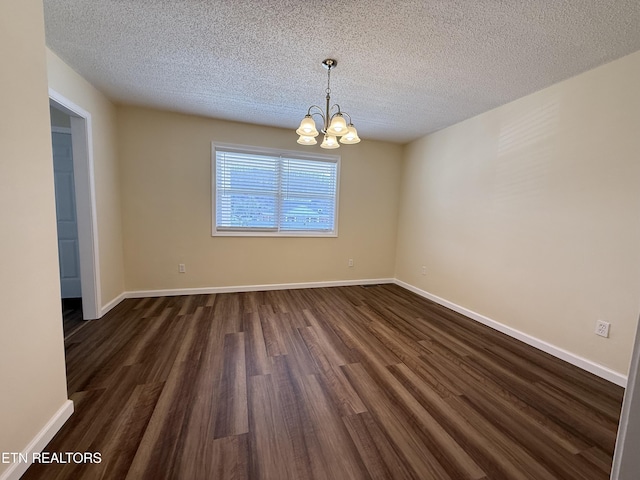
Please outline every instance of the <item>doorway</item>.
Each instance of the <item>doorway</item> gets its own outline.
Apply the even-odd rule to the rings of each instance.
[[[101,315],[101,307],[99,280],[99,263],[95,195],[91,138],[91,115],[61,95],[49,89],[56,204],[62,309],[65,322],[65,337],[84,324],[83,320],[99,319]]]
[[[64,335],[66,339],[84,325],[82,311],[82,296],[76,202],[70,116],[50,105],[51,132],[54,174],[55,200],[59,266],[60,292],[61,297]]]

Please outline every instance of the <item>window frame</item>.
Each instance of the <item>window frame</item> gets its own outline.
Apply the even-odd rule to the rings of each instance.
[[[211,169],[211,218],[212,224],[211,233],[212,237],[301,237],[324,238],[338,238],[339,212],[339,201],[341,156],[326,154],[302,152],[298,150],[291,150],[245,145],[216,142],[212,142]],[[216,154],[218,149],[226,151],[259,155],[291,157],[295,159],[328,162],[336,164],[336,188],[335,197],[334,230],[325,232],[321,231],[281,230],[279,225],[274,230],[248,229],[231,229],[217,230],[216,213],[216,199],[217,195],[216,182]]]

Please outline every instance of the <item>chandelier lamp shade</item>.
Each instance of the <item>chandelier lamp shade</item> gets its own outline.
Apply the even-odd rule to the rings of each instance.
[[[320,148],[331,149],[339,148],[340,144],[355,144],[361,141],[348,113],[341,111],[339,104],[331,105],[331,97],[330,80],[331,70],[337,66],[337,61],[333,59],[326,59],[321,63],[327,70],[328,78],[326,92],[326,110],[316,105],[312,105],[308,110],[299,127],[296,131],[299,136],[297,143],[303,145],[313,145],[317,144],[316,137],[321,133],[325,135]],[[318,132],[314,116],[319,116],[322,120],[322,128]],[[348,124],[345,119],[345,115],[349,120]]]

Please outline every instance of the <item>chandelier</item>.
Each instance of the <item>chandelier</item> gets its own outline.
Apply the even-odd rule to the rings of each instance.
[[[337,137],[340,137],[339,142],[343,144],[355,144],[360,142],[357,132],[351,121],[351,117],[345,112],[341,111],[339,104],[330,105],[331,98],[330,79],[331,70],[337,66],[337,61],[333,59],[326,59],[321,63],[327,70],[328,78],[326,92],[326,111],[316,105],[312,105],[305,116],[296,132],[299,136],[297,143],[304,145],[314,145],[318,143],[315,138],[319,135],[313,115],[319,115],[322,119],[322,127],[320,131],[324,134],[324,139],[320,146],[326,149],[332,149],[339,148]],[[347,125],[344,115],[350,119]]]

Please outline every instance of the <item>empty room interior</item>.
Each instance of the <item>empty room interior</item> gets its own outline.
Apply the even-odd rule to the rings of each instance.
[[[640,394],[634,395],[640,351],[637,335],[640,298],[640,5],[636,0],[498,1],[244,1],[25,0],[0,4],[2,119],[0,123],[1,298],[0,343],[0,480],[51,479],[622,479],[640,479]]]

